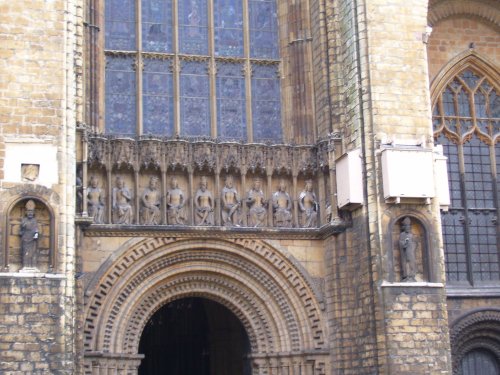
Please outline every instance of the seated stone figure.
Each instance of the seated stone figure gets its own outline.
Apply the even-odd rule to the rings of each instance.
[[[166,199],[167,203],[167,220],[169,225],[184,225],[186,218],[184,207],[185,201],[184,192],[178,187],[178,181],[176,177],[172,177],[171,182],[171,186],[167,193]]]
[[[116,186],[113,190],[112,195],[113,221],[114,224],[131,224],[133,215],[132,208],[130,203],[132,196],[128,188],[126,187],[122,177],[118,176],[116,179]]]
[[[277,227],[292,227],[292,201],[289,195],[286,191],[286,180],[280,180],[278,191],[273,194],[272,201],[273,207],[274,225]]]
[[[158,188],[158,178],[153,176],[149,181],[149,186],[145,188],[141,196],[141,200],[140,201],[141,205],[140,212],[141,224],[146,225],[158,225],[161,219],[160,210],[160,206],[161,194]]]
[[[261,186],[261,178],[255,178],[253,183],[253,187],[249,190],[247,194],[246,203],[249,208],[248,217],[248,226],[253,227],[262,227],[266,225],[267,209],[267,201],[264,196]]]
[[[214,225],[214,201],[213,196],[210,190],[208,190],[208,182],[206,177],[202,177],[200,183],[200,187],[197,191],[195,197],[194,203],[195,207],[195,221],[196,225]]]
[[[304,190],[300,193],[299,198],[299,207],[302,214],[302,226],[306,228],[312,228],[317,227],[318,217],[318,202],[315,194],[313,190],[313,185],[312,180],[307,180],[305,184]]]
[[[233,180],[232,176],[227,176],[225,181],[225,185],[221,193],[222,219],[222,224],[226,226],[238,226],[240,223],[239,214],[239,210],[241,202],[239,198],[238,193],[236,189],[233,184]]]
[[[104,214],[105,210],[104,197],[102,190],[98,185],[99,182],[97,176],[92,176],[90,182],[90,186],[87,190],[87,208],[89,217],[93,219],[94,223],[99,224],[104,223]]]

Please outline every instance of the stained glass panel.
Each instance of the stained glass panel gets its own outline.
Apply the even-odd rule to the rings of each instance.
[[[214,0],[214,21],[215,55],[218,56],[243,56],[243,17],[242,0]]]
[[[492,90],[489,95],[490,111],[492,119],[493,118],[500,118],[500,96],[498,95],[497,94],[495,90]]]
[[[446,275],[448,281],[457,282],[462,282],[467,281],[468,277],[467,270],[467,258],[465,238],[465,229],[464,225],[460,220],[463,215],[463,211],[450,211],[448,212],[442,212],[441,218],[443,237],[445,245]]]
[[[243,73],[243,64],[221,63],[218,68],[216,89],[217,95],[217,121],[218,137],[223,139],[240,140],[247,140],[246,121],[245,79]]]
[[[134,68],[134,57],[118,57],[106,56],[106,75],[105,118],[106,133],[112,134],[133,135],[136,133],[136,78]]]
[[[500,280],[499,263],[499,257],[497,245],[497,236],[496,225],[494,221],[494,211],[478,210],[469,212],[470,223],[469,227],[470,237],[470,244],[472,271],[473,276],[475,281],[493,281]]]
[[[470,89],[471,91],[475,89],[477,85],[480,80],[480,77],[470,70],[465,70],[461,75],[461,77]]]
[[[484,94],[480,91],[477,91],[474,96],[475,108],[476,113],[476,117],[481,118],[485,118],[487,117],[486,98]]]
[[[280,82],[278,74],[278,65],[261,65],[253,64],[252,87],[252,104],[253,126],[253,133],[254,141],[260,142],[269,141],[277,142],[282,140],[281,115],[280,92]]]
[[[279,58],[278,37],[277,13],[275,1],[257,0],[249,0],[249,18],[250,40],[250,56],[256,58]]]
[[[494,184],[491,147],[486,140],[475,135],[463,143],[448,139],[441,133],[436,141],[443,146],[444,153],[448,158],[448,175],[451,203],[450,212],[441,214],[445,249],[447,280],[453,283],[468,281],[474,283],[500,281],[500,264],[498,250],[498,237],[496,219],[498,215],[498,203],[496,197],[500,188],[500,183]],[[496,93],[488,81],[468,69],[459,76],[466,83],[462,85],[456,77],[443,92],[441,97],[445,115],[445,123],[447,128],[462,135],[471,131],[476,124],[482,132],[489,135],[500,130],[497,118],[500,112],[500,104]],[[440,118],[439,113],[433,112],[434,127]],[[500,156],[496,154],[496,164],[498,167]]]
[[[471,100],[470,102],[469,94],[465,91],[463,90],[458,93],[458,100],[459,116],[465,117],[469,117],[471,116],[470,111],[470,106]]]
[[[210,116],[209,93],[209,81],[206,62],[182,61],[180,84],[181,94],[180,100],[181,108],[181,135],[198,137],[201,136],[210,136]]]
[[[180,0],[178,4],[179,20],[179,39],[180,51],[181,53],[202,55],[208,54],[208,29],[207,0]]]
[[[465,176],[465,192],[469,208],[490,208],[494,207],[493,184],[489,150],[488,146],[480,141],[477,137],[473,137],[471,140],[463,145]]]
[[[144,59],[143,84],[143,134],[147,134],[169,136],[173,135],[173,91],[172,74],[170,68],[171,60],[166,60]]]
[[[125,50],[130,51],[136,49],[135,16],[135,0],[107,0],[105,3],[105,48],[109,50]]]
[[[151,52],[170,52],[172,49],[172,21],[171,17],[172,11],[172,0],[142,0],[141,10],[142,14],[142,47],[144,51]]]
[[[456,115],[455,111],[454,102],[454,95],[453,91],[449,88],[447,88],[444,92],[442,98],[444,113],[445,116],[454,116]]]

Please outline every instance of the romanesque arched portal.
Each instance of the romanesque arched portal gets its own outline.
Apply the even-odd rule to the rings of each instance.
[[[87,288],[85,332],[85,369],[91,374],[92,368],[121,369],[128,373],[135,373],[140,360],[138,353],[139,340],[145,325],[155,312],[169,302],[188,297],[202,297],[222,304],[236,315],[244,327],[249,337],[254,374],[272,374],[281,367],[302,368],[305,373],[324,374],[327,361],[326,325],[323,317],[321,293],[303,269],[288,256],[262,241],[241,239],[229,240],[201,239],[149,238],[118,250],[99,270]]]

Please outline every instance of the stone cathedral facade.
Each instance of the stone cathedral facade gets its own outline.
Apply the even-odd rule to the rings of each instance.
[[[500,6],[496,0],[34,0],[0,2],[0,373],[5,374],[170,374],[175,375],[500,374],[500,281],[498,164],[500,159]]]

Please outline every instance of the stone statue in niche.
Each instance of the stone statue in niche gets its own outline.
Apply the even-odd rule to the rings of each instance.
[[[306,228],[313,228],[317,227],[318,215],[318,207],[319,205],[315,194],[313,190],[313,183],[310,179],[306,181],[304,190],[300,193],[299,198],[299,207],[302,213],[302,226]]]
[[[248,217],[248,226],[253,227],[262,227],[266,225],[266,220],[267,212],[266,208],[268,203],[264,196],[261,186],[262,182],[260,178],[255,178],[253,182],[253,187],[249,190],[247,194],[246,203],[249,208]]]
[[[213,196],[210,190],[208,190],[208,182],[205,176],[201,177],[200,186],[196,193],[194,202],[195,206],[195,219],[196,225],[214,225],[214,201]]]
[[[415,278],[416,274],[416,254],[415,254],[417,245],[416,241],[411,231],[411,220],[409,217],[405,217],[401,223],[401,232],[399,238],[399,247],[401,256],[402,272],[402,281],[413,282],[417,280]]]
[[[151,176],[149,182],[149,186],[145,188],[141,196],[140,204],[141,202],[140,212],[141,224],[146,225],[157,225],[160,223],[161,215],[160,206],[161,194],[158,188],[158,177]]]
[[[24,269],[36,269],[36,263],[39,234],[37,219],[35,217],[35,203],[33,200],[29,200],[25,206],[26,210],[25,217],[22,218],[20,229],[21,243],[22,261]]]
[[[96,176],[92,176],[90,180],[90,186],[87,190],[87,208],[89,217],[93,218],[94,223],[100,224],[104,223],[104,214],[105,210],[104,199],[102,189],[98,186],[99,182],[98,178]]]
[[[292,227],[292,201],[289,195],[286,190],[286,181],[282,178],[279,183],[279,187],[277,191],[273,194],[272,201],[274,217],[274,225],[277,227],[284,227],[288,228]]]
[[[83,172],[81,168],[78,168],[77,171],[75,183],[76,188],[75,203],[75,208],[77,213],[81,213],[83,210]]]
[[[186,216],[184,207],[185,203],[185,199],[184,192],[179,188],[178,181],[176,177],[172,177],[170,189],[167,192],[166,198],[167,210],[167,220],[169,225],[185,225]]]
[[[237,191],[233,184],[233,176],[226,176],[225,185],[222,190],[221,195],[222,217],[222,224],[226,226],[240,226],[239,211],[241,202]]]
[[[131,224],[132,218],[132,208],[130,203],[132,196],[129,190],[125,185],[125,181],[119,175],[116,179],[116,185],[112,192],[113,224]]]

